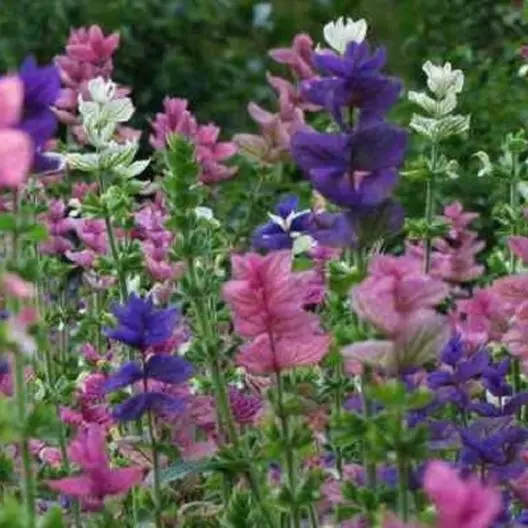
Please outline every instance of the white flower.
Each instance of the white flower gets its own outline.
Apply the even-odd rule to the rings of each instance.
[[[194,213],[198,219],[202,219],[206,221],[212,225],[216,227],[220,226],[220,222],[214,217],[214,213],[211,209],[207,207],[199,206],[194,209]]]
[[[423,70],[427,76],[427,84],[430,90],[439,98],[443,98],[450,93],[457,94],[462,91],[464,83],[464,73],[460,70],[452,70],[451,63],[447,62],[442,66],[437,66],[428,60],[423,66]]]
[[[356,21],[350,18],[345,19],[341,17],[337,20],[326,24],[323,31],[325,41],[335,50],[340,54],[344,54],[349,43],[352,42],[361,43],[365,38],[367,30],[367,22],[363,19]]]
[[[114,98],[116,91],[116,84],[110,80],[106,81],[101,77],[97,77],[96,79],[92,79],[88,84],[88,90],[94,102],[101,104],[105,104]]]

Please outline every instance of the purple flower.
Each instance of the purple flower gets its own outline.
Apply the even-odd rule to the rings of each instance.
[[[114,374],[109,377],[104,384],[104,391],[108,393],[115,391],[143,380],[147,390],[141,394],[135,395],[114,408],[112,414],[116,420],[125,421],[140,418],[144,412],[151,410],[158,412],[181,412],[185,406],[183,400],[157,391],[148,391],[148,379],[172,385],[177,385],[190,377],[193,369],[190,363],[178,356],[165,356],[152,355],[147,361],[144,367],[135,362],[129,362],[124,365]]]
[[[59,95],[61,87],[59,72],[54,65],[38,67],[34,57],[29,57],[24,60],[19,72],[19,76],[23,83],[24,89],[23,115],[19,127],[31,137],[35,150],[33,168],[34,172],[45,172],[57,170],[60,164],[58,158],[42,153],[47,141],[51,139],[57,129],[57,120],[51,108],[55,103]]]
[[[482,374],[482,383],[493,396],[499,397],[510,396],[513,392],[512,386],[507,382],[506,377],[509,371],[510,365],[509,357],[497,364],[491,364],[486,368]]]
[[[397,127],[386,124],[380,124],[367,128],[358,129],[347,133],[325,134],[301,130],[292,137],[292,154],[296,162],[318,191],[329,200],[337,205],[348,208],[377,206],[389,197],[398,177],[397,168],[403,161],[407,137],[406,132]]]
[[[270,222],[260,226],[255,230],[252,237],[252,241],[254,248],[264,250],[272,250],[291,249],[293,246],[293,242],[296,235],[305,233],[308,231],[311,212],[308,210],[302,211],[298,211],[299,205],[299,197],[292,195],[286,197],[278,203],[273,214],[269,215],[271,219]]]
[[[129,346],[145,351],[150,347],[160,345],[171,337],[179,319],[179,311],[175,308],[160,310],[155,308],[150,297],[144,300],[134,293],[129,298],[127,304],[114,306],[112,311],[118,321],[118,326],[113,329],[108,329],[104,332],[107,337],[121,342]]]
[[[463,466],[471,468],[480,468],[485,467],[501,478],[510,479],[519,475],[524,469],[524,465],[519,456],[528,437],[528,430],[515,425],[510,417],[502,418],[483,418],[473,422],[469,428],[460,431],[460,436],[463,446],[460,456],[460,461]]]
[[[352,247],[356,245],[357,241],[357,237],[354,228],[353,223],[347,215],[342,213],[333,213],[324,212],[316,214],[312,214],[310,219],[309,234],[318,242],[323,246],[332,247]]]
[[[324,77],[304,81],[301,85],[301,93],[306,100],[318,105],[325,106],[339,124],[343,124],[342,108],[347,107],[355,107],[360,108],[360,123],[364,124],[376,122],[382,118],[397,100],[402,88],[402,82],[384,75],[380,72],[386,61],[386,54],[384,48],[378,48],[371,56],[369,44],[365,41],[359,44],[354,42],[349,43],[343,56],[327,51],[315,55],[315,64]]]

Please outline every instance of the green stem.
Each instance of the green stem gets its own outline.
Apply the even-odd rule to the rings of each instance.
[[[335,393],[335,413],[337,420],[341,416],[343,401],[342,385],[343,379],[343,367],[341,362],[336,366],[334,375],[335,377],[336,388]],[[336,459],[336,466],[340,480],[344,479],[343,478],[343,456],[341,447],[337,446],[335,447]]]
[[[436,167],[438,155],[438,148],[436,142],[433,142],[431,149],[431,157],[430,164],[431,172],[427,180],[426,191],[426,197],[425,216],[427,231],[425,239],[424,270],[427,274],[430,270],[431,264],[432,242],[430,231],[433,220],[435,207],[436,177]]]
[[[367,486],[371,491],[375,490],[377,478],[376,471],[376,465],[371,460],[367,441],[364,438],[363,443],[363,449],[364,465],[366,469]],[[369,368],[364,366],[365,371],[362,378],[362,392],[364,416],[367,423],[368,423],[372,415],[371,408],[371,404],[367,396],[367,389],[371,376]]]
[[[162,528],[162,515],[161,488],[159,465],[159,459],[156,440],[154,431],[153,418],[150,409],[147,413],[148,430],[152,453],[152,454],[154,485],[155,511],[154,513],[155,517],[155,522],[156,528]]]
[[[35,525],[35,496],[29,441],[26,434],[24,425],[26,421],[26,401],[24,371],[24,358],[18,351],[15,355],[15,396],[17,411],[18,422],[23,429],[22,436],[20,442],[20,448],[22,460],[23,476],[22,488],[24,501],[27,513],[28,527],[33,528]]]
[[[292,524],[293,528],[300,528],[301,524],[301,520],[300,511],[296,502],[296,476],[295,459],[290,440],[290,432],[288,418],[285,411],[284,404],[284,390],[282,377],[278,371],[276,375],[277,385],[277,396],[279,417],[281,425],[283,443],[285,450],[285,458],[287,475],[290,492],[294,502],[291,507]],[[271,345],[273,349],[273,340],[271,340]]]
[[[400,517],[403,522],[407,522],[409,518],[409,512],[408,489],[409,485],[408,472],[408,466],[407,462],[404,457],[398,454],[398,470],[399,474],[398,485],[398,500]]]
[[[311,528],[319,528],[319,522],[315,506],[312,503],[309,507],[309,514],[310,524]]]

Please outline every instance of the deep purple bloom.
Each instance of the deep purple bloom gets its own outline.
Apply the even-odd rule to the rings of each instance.
[[[511,479],[518,476],[524,469],[524,465],[519,456],[528,438],[528,430],[524,428],[514,425],[512,419],[507,418],[484,418],[473,422],[469,428],[460,431],[460,436],[463,446],[460,456],[460,461],[464,467],[479,468],[485,467],[499,478]]]
[[[372,123],[382,118],[397,100],[402,89],[402,84],[399,80],[385,76],[380,72],[386,61],[386,54],[384,48],[378,48],[371,56],[369,44],[364,41],[360,43],[350,42],[343,56],[327,51],[315,55],[315,64],[324,77],[304,81],[301,85],[301,93],[305,99],[315,104],[323,106],[331,113],[338,123],[343,124],[342,109],[346,108],[355,107],[360,109],[360,123]]]
[[[58,159],[42,153],[46,144],[53,136],[57,128],[57,120],[51,108],[56,102],[60,92],[61,84],[59,73],[55,65],[38,67],[34,57],[28,57],[24,61],[18,74],[24,85],[23,115],[19,127],[31,137],[35,150],[33,168],[34,172],[45,172],[57,170],[59,166]]]
[[[2,357],[1,359],[0,357],[0,376],[3,376],[9,373],[9,364],[7,360]]]
[[[171,337],[179,319],[179,312],[175,307],[163,310],[156,309],[151,298],[143,299],[133,293],[129,298],[127,304],[114,306],[112,311],[118,321],[118,326],[112,329],[107,329],[104,334],[110,338],[121,342],[127,345],[144,351],[152,346],[160,345]]]
[[[403,162],[407,136],[406,132],[397,127],[385,124],[378,125],[345,133],[328,134],[306,131],[300,131],[292,137],[292,154],[296,162],[318,191],[331,202],[346,208],[371,207],[378,205],[387,199],[397,181],[397,167]]]
[[[354,230],[353,223],[347,214],[341,213],[337,213],[321,212],[323,213],[312,214],[310,218],[309,233],[313,238],[323,246],[332,247],[352,247],[356,245],[357,241],[357,236]]]
[[[291,249],[293,246],[294,236],[308,232],[309,222],[311,214],[310,210],[298,211],[299,205],[299,197],[292,195],[286,197],[277,204],[274,211],[274,215],[270,215],[271,221],[258,227],[254,232],[252,238],[253,245],[256,249],[271,250]]]
[[[482,374],[482,383],[493,396],[499,397],[510,396],[513,392],[513,388],[507,381],[506,377],[509,371],[510,365],[509,357],[497,364],[491,364],[486,368]]]
[[[116,420],[124,421],[140,418],[145,411],[152,410],[158,412],[181,412],[184,407],[184,400],[161,392],[148,390],[148,379],[168,384],[175,385],[184,381],[190,377],[193,369],[190,363],[178,356],[152,355],[147,361],[143,369],[139,363],[129,362],[124,365],[114,374],[108,378],[104,384],[104,392],[112,392],[143,380],[147,390],[141,394],[135,395],[113,409],[113,415]]]

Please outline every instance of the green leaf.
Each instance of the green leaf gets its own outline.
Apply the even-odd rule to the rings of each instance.
[[[25,237],[27,241],[36,243],[44,241],[48,238],[48,232],[45,226],[40,224],[36,224],[29,227],[25,232]]]
[[[56,506],[51,508],[41,520],[38,524],[38,528],[62,528],[65,526],[63,516],[60,507]]]
[[[16,219],[14,215],[6,213],[0,215],[0,231],[15,231],[17,226]]]

